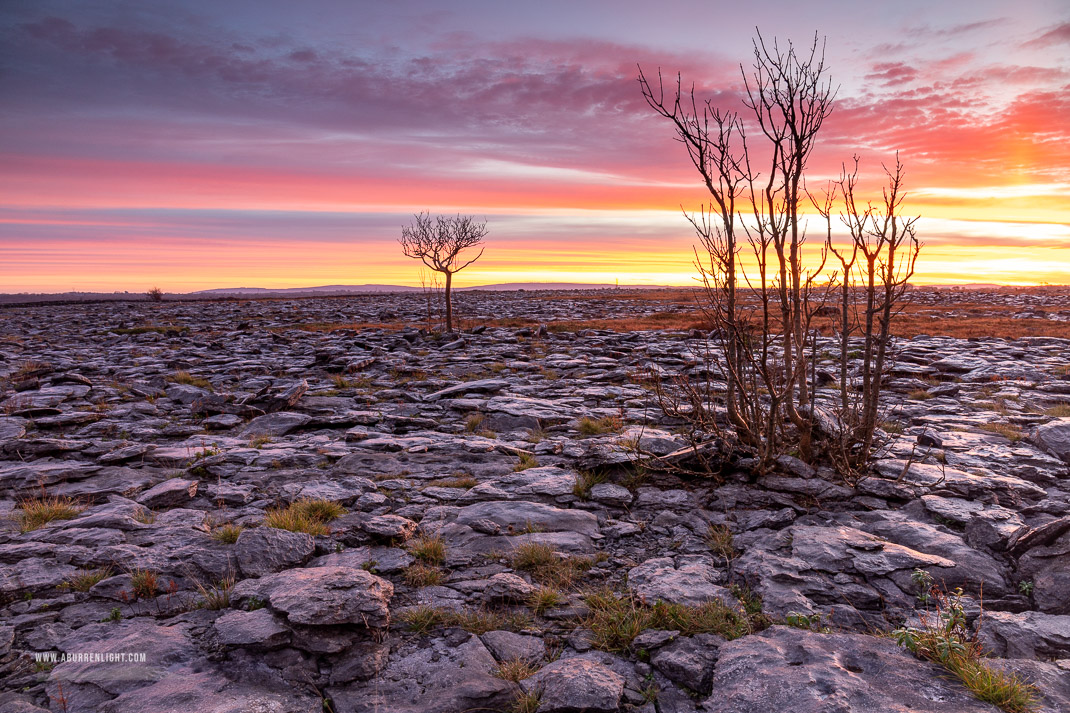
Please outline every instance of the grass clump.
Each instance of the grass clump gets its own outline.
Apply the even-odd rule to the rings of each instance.
[[[427,565],[419,563],[415,563],[404,570],[403,577],[406,583],[410,586],[414,587],[437,586],[441,584],[444,580],[444,573],[437,567]]]
[[[21,533],[36,530],[53,521],[72,519],[85,509],[70,497],[51,496],[44,495],[37,497],[17,500],[15,518]]]
[[[533,591],[528,600],[528,604],[536,615],[541,615],[549,609],[559,606],[567,601],[566,596],[553,587],[544,586],[540,586]]]
[[[573,496],[587,501],[590,497],[591,489],[596,485],[606,482],[608,478],[608,472],[580,471],[573,487]]]
[[[154,598],[159,590],[158,583],[158,575],[154,570],[135,568],[130,573],[132,591],[136,598],[143,599],[150,599]]]
[[[587,417],[582,417],[579,421],[577,427],[581,435],[586,436],[592,436],[603,435],[611,433],[620,433],[623,429],[623,422],[619,417],[607,416],[602,418],[594,419]]]
[[[520,693],[509,710],[509,713],[536,713],[541,702],[541,697],[536,691],[525,693]]]
[[[518,463],[514,466],[513,471],[518,472],[531,468],[539,467],[539,463],[534,455],[530,453],[521,451],[518,455],[519,459]]]
[[[1038,693],[1035,687],[1015,674],[1009,674],[994,667],[985,660],[983,649],[976,635],[969,630],[962,601],[962,589],[957,589],[949,593],[933,585],[924,600],[933,602],[935,611],[921,614],[921,628],[905,627],[893,631],[896,642],[919,657],[939,664],[960,679],[978,700],[993,704],[1008,713],[1032,713],[1037,710]]]
[[[440,536],[428,536],[424,535],[412,540],[408,545],[408,552],[420,562],[425,564],[438,566],[444,564],[446,557],[446,550],[444,542]]]
[[[580,577],[593,566],[594,560],[587,557],[560,556],[550,545],[539,543],[525,543],[517,547],[510,556],[510,565],[515,569],[528,572],[535,581],[547,587],[566,588],[571,587],[575,580]]]
[[[211,389],[211,383],[206,379],[192,376],[189,372],[184,370],[175,372],[169,379],[173,383],[195,386],[196,387],[209,390]]]
[[[344,508],[336,502],[321,499],[306,498],[294,502],[285,508],[274,508],[267,511],[264,522],[265,526],[296,532],[302,532],[315,536],[324,536],[330,533],[327,523],[345,513]]]
[[[914,389],[907,393],[907,399],[918,401],[926,401],[935,398],[933,394],[929,393],[926,389]]]
[[[211,538],[221,543],[231,545],[235,544],[237,540],[244,528],[241,526],[233,524],[227,524],[214,528],[211,532]]]
[[[79,592],[87,592],[93,586],[111,575],[111,568],[94,569],[88,568],[81,568],[78,574],[67,580],[60,585],[62,588]]]
[[[507,661],[500,662],[498,666],[493,669],[491,673],[498,678],[516,683],[533,675],[539,670],[539,667],[523,659],[518,657]]]
[[[645,629],[678,630],[685,636],[703,633],[713,633],[732,640],[765,628],[768,623],[762,615],[751,615],[742,608],[730,607],[719,601],[711,601],[695,607],[658,601],[650,606],[633,595],[607,591],[588,595],[585,599],[590,611],[584,625],[592,631],[594,647],[607,651],[618,653],[628,650],[636,637]]]
[[[455,611],[427,606],[417,606],[402,612],[398,618],[408,629],[418,634],[423,634],[440,627],[457,627],[479,636],[493,630],[519,630],[525,628],[530,622],[521,616],[513,615],[507,616],[501,612],[484,609],[467,609]]]
[[[195,585],[202,598],[198,604],[200,608],[215,610],[225,609],[230,607],[230,593],[235,581],[235,576],[232,574],[224,578],[216,585],[211,585],[207,587],[196,580]]]
[[[258,449],[272,441],[272,437],[265,434],[260,434],[259,435],[255,435],[250,439],[249,448]]]
[[[1063,418],[1070,417],[1070,404],[1058,404],[1056,405],[1044,410],[1044,414],[1049,416]]]
[[[984,423],[978,427],[988,432],[1003,436],[1013,443],[1016,443],[1025,437],[1021,429],[1013,425],[1004,423]]]
[[[707,545],[711,551],[728,561],[733,560],[738,554],[733,543],[733,533],[727,525],[718,525],[712,524],[708,527],[705,539]]]
[[[471,475],[465,474],[454,477],[448,478],[442,478],[430,481],[428,487],[461,488],[466,490],[476,486],[479,481]]]

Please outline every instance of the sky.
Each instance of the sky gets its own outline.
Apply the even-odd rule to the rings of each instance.
[[[899,0],[895,3],[685,0],[543,0],[532,4],[491,0],[309,0],[299,3],[262,0],[4,0],[0,5],[0,292],[141,291],[156,285],[168,292],[239,286],[292,287],[332,284],[419,284],[419,264],[403,256],[397,238],[416,212],[475,215],[489,224],[485,255],[454,279],[456,285],[550,281],[690,285],[695,237],[681,210],[695,211],[708,197],[669,123],[645,105],[636,70],[676,76],[725,109],[741,109],[742,69],[750,69],[754,33],[804,48],[820,36],[837,99],[808,165],[807,185],[820,189],[857,153],[866,189],[876,189],[882,166],[899,156],[906,168],[906,214],[915,215],[923,247],[916,283],[1070,284],[1070,9],[1064,0]]]

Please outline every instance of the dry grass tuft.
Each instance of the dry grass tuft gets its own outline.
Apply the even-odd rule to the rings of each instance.
[[[315,536],[325,536],[331,533],[327,523],[345,513],[344,508],[337,503],[327,500],[306,498],[294,502],[285,508],[274,508],[267,511],[264,522],[265,526],[296,532],[302,532]]]
[[[446,557],[446,550],[444,542],[442,538],[438,536],[428,536],[424,535],[417,538],[409,542],[407,549],[409,553],[419,561],[426,564],[438,566],[444,564]]]
[[[21,533],[35,530],[53,521],[72,519],[82,512],[85,508],[69,497],[51,496],[43,495],[39,497],[17,500],[15,518]]]

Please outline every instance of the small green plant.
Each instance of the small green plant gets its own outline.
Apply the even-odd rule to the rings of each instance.
[[[101,620],[101,623],[114,622],[118,622],[122,619],[122,615],[121,611],[119,607],[113,607],[110,611],[108,616]]]
[[[962,589],[957,589],[948,593],[934,586],[929,593],[936,612],[921,614],[921,627],[902,627],[892,632],[896,642],[919,657],[939,664],[959,678],[968,689],[980,700],[997,706],[1007,713],[1031,713],[1036,710],[1037,689],[1015,674],[1008,674],[992,666],[985,660],[983,649],[976,635],[970,631],[962,601]]]
[[[1019,593],[1020,593],[1026,596],[1031,596],[1033,592],[1034,588],[1034,583],[1031,581],[1020,581],[1018,587]]]
[[[486,419],[485,413],[476,412],[468,415],[465,421],[465,431],[468,433],[478,433],[483,430],[483,425]]]
[[[421,536],[416,538],[408,543],[408,552],[419,561],[426,564],[438,566],[444,564],[446,557],[446,550],[444,542],[440,536]]]
[[[530,453],[522,451],[518,453],[519,457],[518,463],[513,468],[514,472],[519,472],[528,469],[538,467],[539,463],[534,455]]]
[[[83,511],[84,507],[76,503],[72,498],[66,497],[41,495],[40,497],[22,499],[17,501],[15,517],[20,532],[24,533],[38,529],[51,522],[58,520],[71,520]]]
[[[931,574],[924,570],[920,569],[914,569],[911,575],[911,579],[918,590],[917,598],[920,603],[925,604],[929,602],[935,582]]]
[[[822,624],[823,617],[821,613],[817,612],[810,614],[806,614],[793,611],[789,611],[785,616],[784,622],[787,626],[822,633],[829,633],[832,629]]]
[[[211,538],[222,543],[232,545],[236,543],[241,533],[244,529],[242,526],[229,523],[215,528],[211,531]]]
[[[87,592],[96,584],[105,579],[111,575],[111,567],[98,569],[82,568],[77,575],[66,581],[60,586],[66,589],[79,592]]]
[[[248,599],[246,603],[246,611],[255,611],[264,608],[265,604],[264,600],[255,596]]]

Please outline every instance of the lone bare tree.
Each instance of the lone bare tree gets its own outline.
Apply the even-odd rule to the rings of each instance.
[[[453,331],[451,287],[453,274],[469,266],[482,256],[484,248],[480,247],[479,253],[469,260],[462,262],[461,252],[481,246],[488,231],[486,222],[478,222],[470,216],[431,216],[429,212],[415,214],[413,223],[402,228],[402,235],[399,241],[407,257],[420,260],[427,267],[444,275],[444,291],[446,310],[446,329],[449,334]]]

